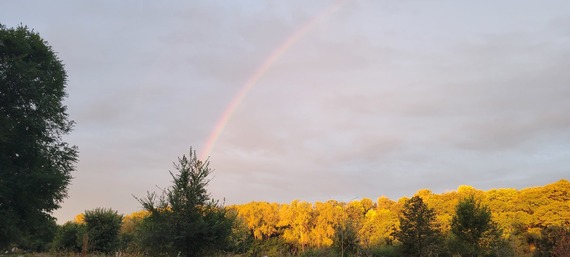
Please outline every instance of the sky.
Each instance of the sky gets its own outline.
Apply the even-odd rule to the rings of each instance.
[[[50,44],[67,69],[68,115],[77,125],[64,140],[79,147],[79,160],[63,206],[52,214],[62,223],[85,211],[103,206],[127,215],[142,208],[135,198],[171,185],[174,161],[192,149],[209,158],[213,171],[208,189],[212,197],[228,205],[259,201],[287,203],[295,199],[313,202],[333,199],[341,201],[386,196],[395,200],[427,187],[437,194],[454,190],[460,185],[470,185],[483,190],[506,187],[521,189],[570,178],[570,1],[384,1],[380,0],[310,1],[22,1],[0,1],[0,23],[12,27],[22,24],[34,29]]]

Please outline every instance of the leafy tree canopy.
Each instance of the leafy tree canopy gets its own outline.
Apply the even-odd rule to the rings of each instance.
[[[27,239],[41,233],[37,231],[47,223],[54,223],[50,213],[59,207],[65,197],[77,157],[77,148],[63,141],[62,137],[71,131],[73,122],[68,119],[66,108],[62,103],[65,96],[66,74],[62,63],[48,44],[35,32],[24,26],[9,29],[0,24],[0,168],[0,231],[0,247],[13,243],[25,246]]]

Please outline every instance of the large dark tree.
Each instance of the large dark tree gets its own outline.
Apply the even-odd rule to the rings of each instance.
[[[202,161],[198,159],[195,151],[190,150],[189,156],[181,156],[174,165],[178,173],[171,173],[173,180],[173,185],[166,189],[160,197],[151,192],[146,198],[138,200],[150,214],[141,224],[140,240],[144,249],[153,255],[186,256],[201,256],[217,250],[222,250],[228,246],[228,241],[231,231],[234,217],[230,217],[224,208],[218,205],[218,201],[212,200],[206,189],[211,171],[208,161]]]
[[[424,257],[429,256],[437,256],[440,251],[442,237],[435,222],[436,214],[434,210],[427,207],[420,196],[415,196],[405,202],[404,204],[402,213],[399,219],[400,221],[400,227],[394,234],[395,238],[401,242],[401,251],[404,256]]]
[[[44,228],[54,227],[48,224],[55,224],[51,212],[59,207],[66,194],[77,157],[77,148],[64,142],[62,137],[70,132],[74,123],[67,118],[66,107],[61,103],[65,96],[66,74],[62,63],[48,44],[36,33],[25,27],[10,28],[0,25],[0,249],[12,243],[25,246],[37,241],[36,235],[47,233]]]
[[[461,200],[456,207],[456,212],[452,219],[451,226],[451,230],[453,237],[450,247],[453,253],[457,253],[463,256],[492,256],[500,245],[501,241],[500,235],[501,233],[497,225],[491,220],[491,211],[487,206],[483,205],[472,196],[470,196]]]

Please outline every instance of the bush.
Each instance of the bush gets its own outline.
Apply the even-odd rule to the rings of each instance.
[[[390,245],[377,245],[379,246],[372,247],[370,250],[371,255],[375,257],[393,257],[397,256],[396,250],[394,246]]]
[[[89,252],[102,253],[109,254],[117,250],[119,245],[119,233],[121,226],[123,216],[119,214],[111,209],[99,208],[86,211],[84,219],[86,226],[88,238]]]
[[[561,257],[570,255],[570,230],[569,228],[554,226],[549,226],[541,230],[541,234],[536,243],[536,250],[533,255],[533,257],[541,257],[550,256]]]
[[[292,247],[288,244],[282,239],[277,237],[275,237],[265,240],[255,240],[252,245],[252,246],[246,254],[246,256],[259,256],[276,257],[291,256]]]
[[[327,257],[338,256],[336,251],[334,249],[330,248],[309,248],[309,249],[302,253],[300,256],[305,257]]]
[[[68,222],[58,228],[54,239],[52,245],[52,251],[61,252],[80,252],[82,248],[82,240],[86,229],[84,224],[80,224],[73,222]]]

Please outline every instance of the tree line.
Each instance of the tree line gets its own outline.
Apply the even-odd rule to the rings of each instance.
[[[438,256],[457,254],[464,256],[552,256],[548,254],[541,255],[543,251],[550,253],[557,247],[560,251],[570,246],[570,239],[567,235],[570,222],[570,183],[566,179],[548,185],[519,190],[513,189],[495,189],[484,191],[468,186],[461,186],[455,191],[436,194],[427,189],[420,190],[411,198],[403,197],[396,201],[383,197],[373,201],[367,198],[346,203],[331,200],[324,202],[309,203],[302,201],[294,201],[289,204],[256,202],[228,207],[237,211],[239,217],[255,239],[261,242],[279,241],[289,247],[288,251],[301,252],[311,249],[334,248],[339,231],[353,230],[357,252],[361,255],[388,256],[389,251],[396,255],[402,250],[406,229],[418,223],[425,223],[423,235],[434,235],[429,241],[438,242]],[[429,256],[405,254],[401,256]],[[416,223],[404,222],[415,219]],[[552,238],[551,233],[560,235]],[[401,217],[415,217],[405,219]]]
[[[484,191],[468,186],[461,186],[455,191],[437,194],[423,188],[410,198],[404,197],[396,201],[380,196],[376,201],[366,198],[345,203],[333,200],[311,203],[303,201],[294,201],[288,204],[257,202],[231,206],[209,205],[214,210],[209,223],[189,225],[195,221],[205,222],[207,215],[195,211],[190,214],[183,208],[172,206],[180,206],[181,198],[167,200],[180,190],[179,179],[185,177],[173,175],[173,185],[160,200],[152,193],[140,203],[161,203],[157,205],[146,206],[143,210],[123,216],[108,209],[105,215],[121,217],[120,226],[107,226],[114,228],[114,242],[105,252],[109,253],[118,251],[142,254],[173,256],[190,252],[192,257],[200,254],[228,256],[563,256],[570,254],[570,236],[568,206],[570,195],[570,182],[563,180],[543,186],[523,189],[495,189]],[[81,227],[88,228],[93,211],[88,211],[62,226],[54,243],[53,249],[79,252],[82,248]],[[76,229],[75,235],[59,242],[70,229]],[[173,215],[168,219],[160,219],[165,215]],[[194,215],[204,215],[200,220]],[[187,159],[183,157],[180,162],[185,163]],[[214,241],[201,241],[207,238]],[[95,246],[92,250],[102,249]],[[194,163],[200,162],[194,157]]]

